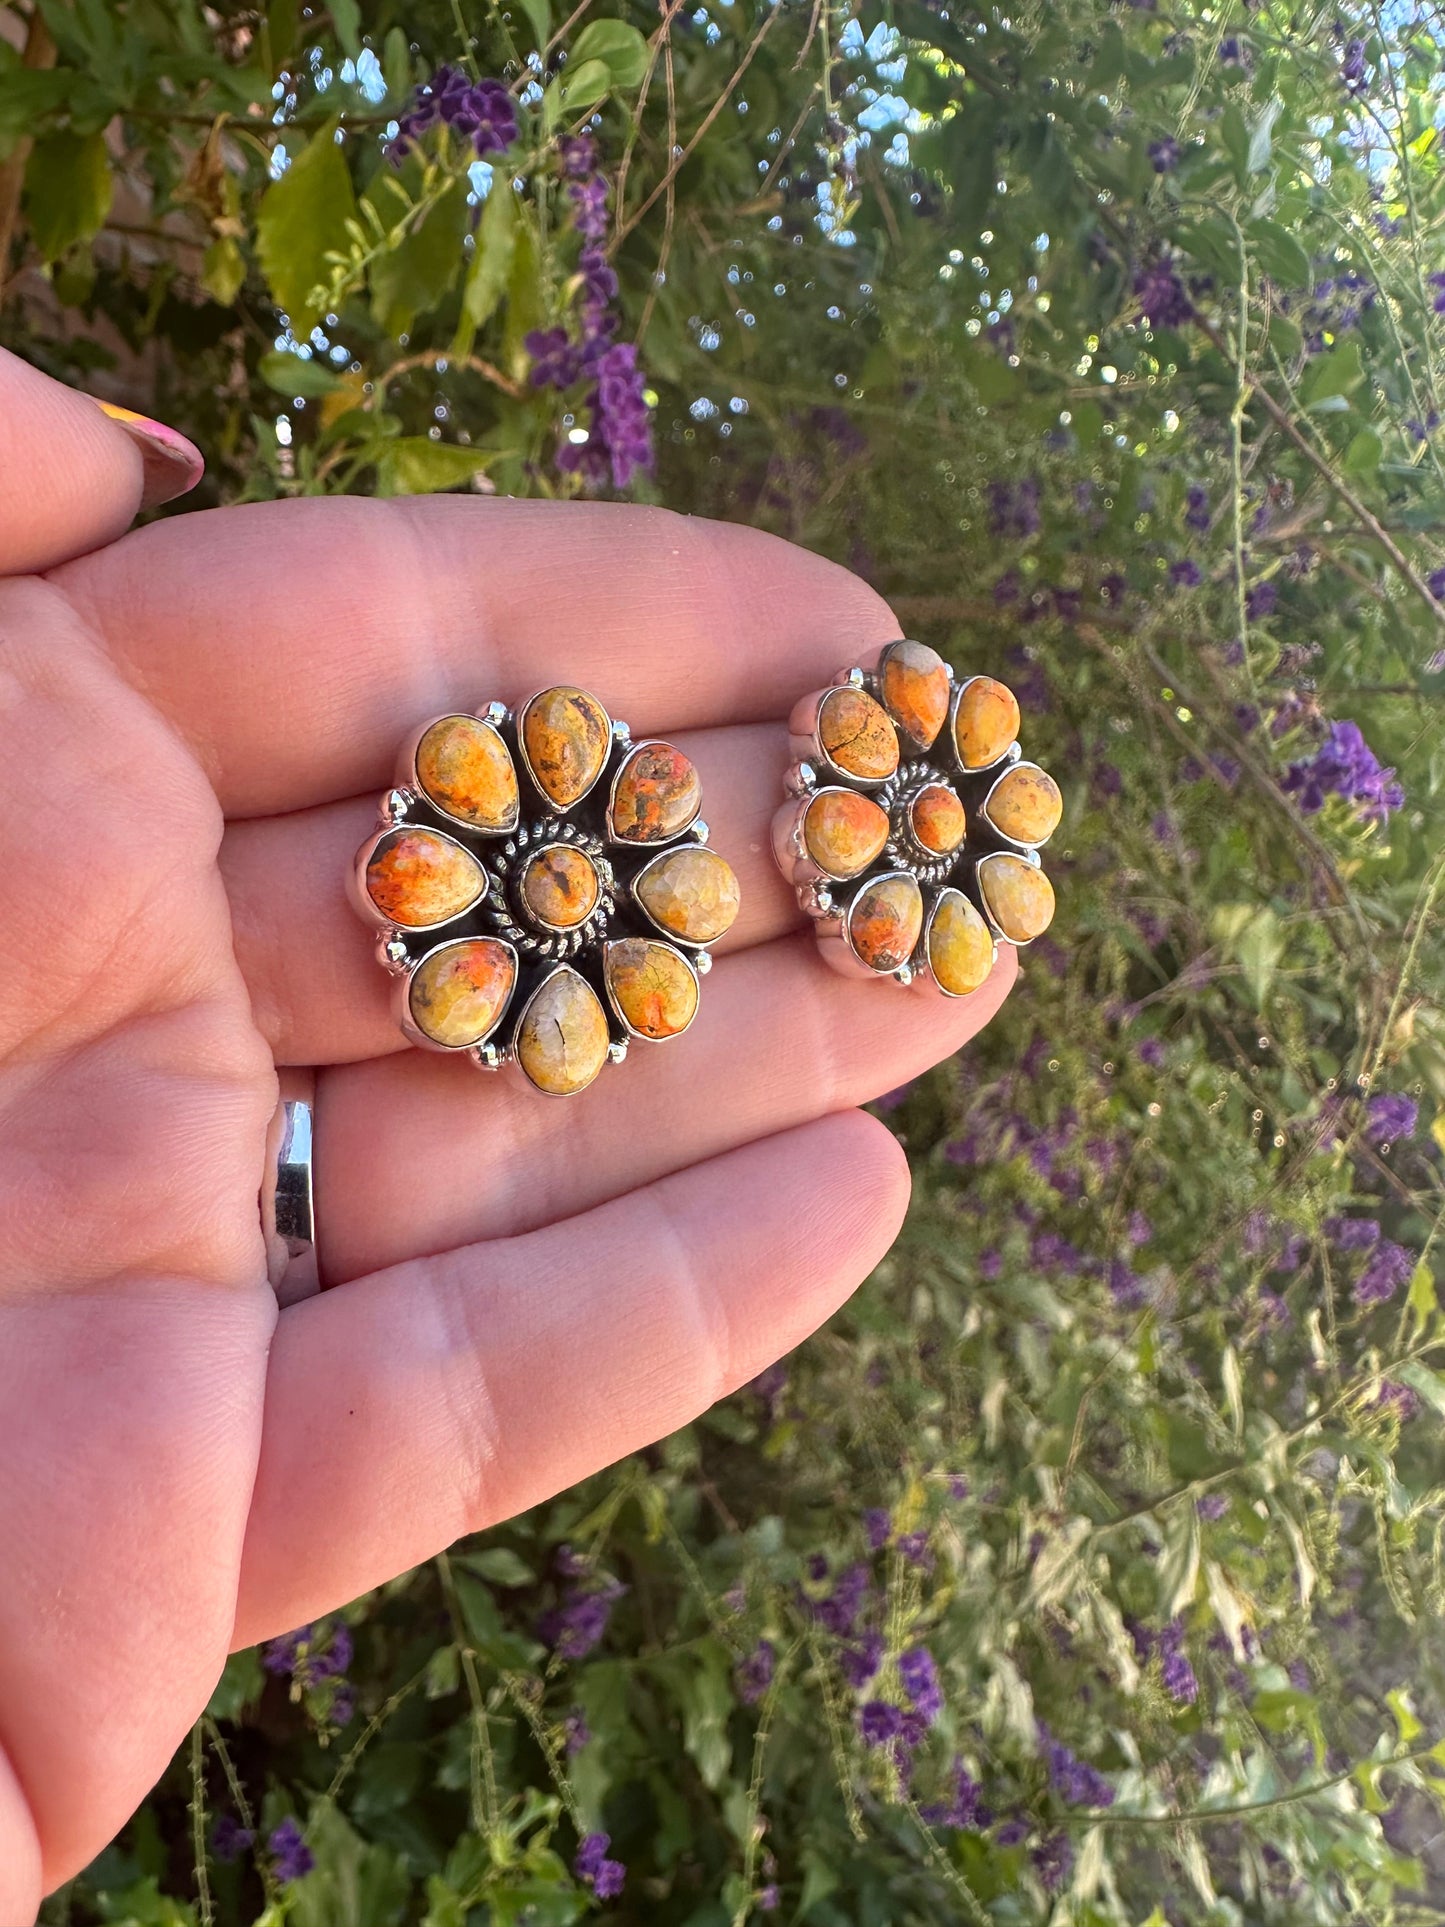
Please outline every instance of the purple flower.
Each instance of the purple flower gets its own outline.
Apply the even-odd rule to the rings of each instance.
[[[929,1537],[926,1529],[900,1535],[896,1542],[898,1551],[908,1564],[921,1569],[931,1569],[933,1561],[929,1545]]]
[[[1352,1294],[1355,1303],[1363,1308],[1386,1302],[1410,1278],[1415,1266],[1415,1257],[1409,1250],[1388,1239],[1381,1239],[1354,1286]]]
[[[1427,586],[1434,597],[1438,600],[1445,600],[1445,567],[1432,571],[1426,578]]]
[[[1038,1734],[1053,1787],[1068,1804],[1087,1807],[1106,1807],[1112,1804],[1115,1797],[1114,1788],[1095,1768],[1079,1759],[1061,1742],[1054,1739],[1049,1728],[1042,1722],[1038,1723]]]
[[[1181,157],[1181,147],[1174,137],[1164,137],[1149,144],[1147,151],[1148,157],[1155,172],[1161,175],[1171,173],[1177,167]]]
[[[875,1552],[885,1546],[891,1534],[891,1518],[887,1509],[874,1507],[866,1509],[863,1515],[863,1522],[866,1539],[870,1550]]]
[[[866,1631],[855,1645],[844,1645],[839,1651],[838,1663],[846,1681],[854,1691],[860,1691],[876,1676],[882,1661],[885,1645],[882,1635],[875,1631]]]
[[[1127,1234],[1130,1242],[1136,1245],[1147,1243],[1153,1235],[1153,1229],[1150,1221],[1144,1212],[1136,1209],[1132,1212],[1128,1221]]]
[[[244,1827],[231,1814],[223,1812],[217,1816],[212,1829],[211,1844],[214,1857],[223,1863],[230,1863],[236,1860],[252,1846],[255,1836],[252,1830]]]
[[[620,1895],[625,1887],[626,1869],[624,1864],[614,1859],[606,1859],[600,1864],[593,1883],[594,1891],[598,1898],[606,1900]]]
[[[1368,83],[1366,61],[1366,44],[1362,39],[1353,38],[1345,44],[1341,60],[1341,77],[1346,93],[1355,98],[1363,98],[1368,92]]]
[[[757,1905],[760,1912],[771,1912],[776,1911],[780,1904],[780,1888],[776,1882],[771,1882],[760,1890],[757,1897]]]
[[[1183,519],[1187,527],[1196,532],[1205,533],[1209,529],[1211,517],[1210,505],[1208,492],[1203,486],[1196,484],[1190,486],[1186,494],[1186,507]]]
[[[1045,1891],[1052,1895],[1059,1892],[1073,1870],[1074,1852],[1068,1837],[1063,1832],[1057,1832],[1044,1838],[1032,1851],[1031,1858],[1036,1872]]]
[[[1196,1512],[1203,1519],[1210,1521],[1218,1521],[1227,1512],[1229,1504],[1227,1496],[1221,1493],[1212,1493],[1201,1496],[1196,1502]]]
[[[1249,56],[1247,45],[1239,38],[1230,36],[1221,42],[1219,50],[1220,63],[1225,66],[1247,67]]]
[[[298,1823],[293,1817],[287,1816],[267,1837],[273,1875],[277,1882],[284,1885],[309,1873],[315,1865],[314,1857],[306,1844]]]
[[[1391,811],[1402,807],[1405,797],[1392,768],[1382,767],[1353,720],[1332,724],[1327,738],[1312,758],[1292,764],[1281,783],[1286,793],[1297,796],[1301,810],[1308,814],[1318,813],[1332,794],[1358,805],[1364,820],[1384,823]]]
[[[1182,282],[1169,259],[1161,255],[1139,270],[1134,280],[1134,290],[1147,325],[1159,328],[1177,328],[1191,317],[1193,308]]]
[[[1298,1692],[1308,1693],[1313,1691],[1313,1682],[1308,1665],[1301,1659],[1297,1658],[1289,1663],[1287,1671],[1291,1683]]]
[[[524,344],[532,362],[529,379],[533,387],[569,388],[579,379],[581,372],[581,351],[571,340],[564,327],[531,331],[524,337]]]
[[[595,140],[588,134],[563,136],[556,144],[564,175],[573,179],[583,178],[592,172],[596,164],[597,152]]]
[[[544,1613],[537,1622],[538,1636],[557,1654],[570,1659],[581,1659],[591,1652],[604,1637],[616,1602],[627,1590],[618,1582],[610,1580],[584,1590],[575,1590],[556,1607]]]
[[[1106,1272],[1106,1281],[1116,1307],[1122,1310],[1133,1310],[1139,1308],[1145,1301],[1146,1296],[1144,1283],[1128,1264],[1121,1259],[1116,1258],[1109,1261]]]
[[[1252,586],[1246,593],[1245,602],[1246,617],[1253,622],[1267,617],[1275,611],[1278,600],[1278,589],[1272,581],[1262,581]]]
[[[948,1477],[947,1482],[947,1490],[950,1498],[958,1502],[965,1500],[969,1495],[970,1488],[968,1479],[964,1476],[955,1474]]]
[[[903,1712],[896,1705],[880,1700],[871,1700],[861,1708],[859,1716],[859,1729],[865,1744],[872,1748],[880,1747],[899,1737],[903,1727]]]
[[[755,1704],[767,1691],[773,1679],[775,1664],[775,1648],[771,1642],[765,1639],[760,1641],[754,1651],[740,1662],[734,1672],[739,1696],[745,1704]]]
[[[584,1709],[580,1705],[572,1708],[565,1717],[563,1727],[566,1754],[571,1759],[591,1742],[592,1737]]]
[[[1140,1062],[1152,1068],[1159,1068],[1165,1061],[1165,1050],[1162,1042],[1154,1038],[1145,1038],[1138,1046],[1137,1055]]]
[[[932,1654],[925,1647],[915,1647],[902,1654],[898,1662],[899,1679],[903,1690],[917,1711],[928,1724],[934,1723],[943,1710],[944,1700]]]
[[[1027,1837],[1029,1832],[1028,1822],[1016,1817],[1002,1822],[995,1836],[996,1843],[1001,1847],[1008,1848],[1021,1844]]]
[[[1162,1683],[1167,1693],[1179,1704],[1194,1704],[1199,1691],[1198,1681],[1191,1664],[1182,1649],[1183,1630],[1177,1619],[1163,1628],[1159,1638]]]
[[[461,70],[445,64],[414,94],[409,108],[398,119],[398,131],[387,151],[393,161],[401,160],[424,132],[441,123],[470,139],[477,157],[504,152],[518,137],[517,113],[509,91],[500,80],[485,78],[473,83]]]
[[[626,1871],[624,1863],[606,1857],[611,1837],[602,1831],[586,1835],[579,1846],[573,1862],[573,1875],[592,1886],[599,1899],[615,1898],[623,1889]]]
[[[309,1690],[324,1680],[341,1676],[350,1664],[353,1650],[352,1636],[348,1626],[339,1621],[329,1632],[319,1632],[315,1624],[308,1624],[265,1643],[262,1652],[263,1669],[275,1676],[290,1675],[299,1689]]]
[[[608,225],[607,184],[603,177],[595,174],[586,179],[574,179],[568,188],[568,197],[574,212],[574,223],[584,239],[595,246],[605,239]],[[585,263],[579,262],[586,273]]]
[[[651,421],[644,395],[644,379],[636,361],[636,347],[631,344],[617,344],[605,350],[597,363],[597,385],[590,396],[591,432],[585,444],[566,443],[556,458],[562,470],[577,473],[594,487],[609,480],[616,490],[624,489],[636,472],[651,472],[654,462]]]
[[[1411,1387],[1388,1379],[1382,1379],[1374,1404],[1377,1409],[1395,1416],[1402,1424],[1417,1415],[1420,1405],[1419,1397]]]
[[[1381,1228],[1377,1220],[1336,1215],[1326,1219],[1323,1228],[1325,1236],[1336,1249],[1343,1251],[1361,1251],[1370,1249],[1378,1243],[1381,1235]]]
[[[831,1594],[813,1603],[813,1614],[825,1628],[840,1638],[852,1638],[856,1633],[858,1621],[872,1589],[871,1575],[867,1566],[859,1561],[839,1575]]]
[[[1028,477],[1016,484],[1000,481],[989,482],[988,497],[991,533],[997,536],[1029,537],[1037,534],[1041,527],[1040,504],[1041,486],[1036,478]]]
[[[1415,1136],[1419,1108],[1415,1099],[1403,1094],[1382,1092],[1369,1097],[1366,1107],[1365,1135],[1373,1142],[1378,1143]]]
[[[1202,580],[1202,574],[1198,565],[1192,558],[1185,558],[1174,561],[1169,570],[1169,579],[1172,585],[1186,587],[1197,587]]]

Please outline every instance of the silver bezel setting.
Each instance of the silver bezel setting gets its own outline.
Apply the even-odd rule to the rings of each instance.
[[[689,956],[676,940],[668,940],[655,936],[630,938],[612,938],[603,942],[603,980],[608,1006],[629,1037],[650,1046],[667,1043],[685,1034],[695,1021],[701,1006],[701,977],[712,962],[705,952],[701,959]],[[639,941],[668,951],[679,959],[694,981],[697,993],[692,1012],[684,1026],[668,1038],[656,1038],[635,1027],[626,1016],[614,994],[607,966],[609,953],[619,945],[630,941]]]
[[[351,901],[363,919],[384,932],[389,939],[417,936],[448,927],[474,912],[487,895],[490,876],[481,856],[448,830],[439,826],[420,822],[409,813],[406,817],[384,818],[378,828],[359,849],[349,877]],[[446,918],[430,924],[400,924],[377,905],[367,886],[367,870],[378,849],[392,836],[414,832],[433,834],[459,849],[477,865],[481,880],[477,895],[462,908]]]
[[[536,775],[527,752],[525,736],[527,717],[532,707],[541,697],[551,694],[554,688],[575,688],[577,685],[551,685],[534,693],[517,710],[515,720],[515,754],[527,779],[542,800],[545,809],[558,815],[567,815],[590,796],[606,773],[616,748],[631,743],[626,724],[611,719],[605,707],[587,691],[580,692],[596,703],[612,745],[612,751],[605,755],[596,772],[584,788],[565,805],[559,804]]]
[[[444,820],[474,834],[489,836],[508,835],[515,829],[520,818],[520,792],[508,822],[498,826],[480,825],[465,817],[456,816],[425,790],[416,761],[423,740],[438,723],[456,721],[478,725],[491,733],[503,750],[511,757],[498,722],[489,711],[500,707],[502,723],[509,719],[503,705],[491,705],[486,713],[449,711],[418,727],[406,741],[398,760],[397,788],[392,794],[405,798],[408,809],[421,801]]]
[[[502,938],[483,933],[477,936],[451,938],[433,946],[409,963],[404,974],[397,978],[393,991],[393,1010],[400,1029],[414,1046],[444,1055],[463,1055],[477,1051],[489,1042],[504,1021],[515,992],[520,962],[515,948]],[[415,978],[420,970],[440,952],[474,942],[491,942],[508,951],[512,967],[512,985],[491,1025],[478,1037],[456,1045],[445,1044],[430,1036],[416,1023],[411,1002]]]
[[[646,738],[633,743],[629,737],[625,755],[614,772],[609,787],[606,814],[606,832],[609,842],[628,849],[658,849],[688,834],[700,817],[701,807],[701,784],[699,778],[697,802],[687,820],[664,837],[644,839],[619,835],[615,827],[615,807],[618,788],[631,764],[649,749],[665,749],[675,754],[681,754],[672,743],[660,738]]]
[[[1020,853],[1033,853],[1042,848],[1053,834],[1052,830],[1043,838],[1027,840],[1013,838],[997,824],[989,807],[994,796],[1003,784],[1019,771],[1031,770],[1051,781],[1051,775],[1033,760],[1023,757],[1016,742],[1012,747],[1013,753],[1000,765],[979,808],[993,833],[1011,849]]]

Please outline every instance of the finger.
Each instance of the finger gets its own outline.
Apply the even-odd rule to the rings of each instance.
[[[279,817],[232,823],[221,847],[221,867],[231,905],[237,958],[249,988],[257,1022],[283,1064],[322,1065],[385,1055],[405,1045],[391,1010],[391,983],[376,962],[374,943],[351,909],[341,885],[359,846],[376,825],[376,799],[360,798]],[[738,876],[741,894],[739,919],[717,949],[738,950],[782,934],[802,922],[793,892],[784,882],[771,855],[769,834],[789,757],[786,727],[776,724],[677,734],[675,741],[700,769],[711,846],[727,858]]]
[[[685,1423],[809,1335],[874,1267],[896,1235],[908,1197],[907,1165],[895,1141],[873,1120],[853,1112],[738,1150],[538,1233],[410,1263],[284,1311],[271,1352],[266,1424],[243,1563],[234,1644],[241,1646],[305,1621],[427,1557],[463,1534],[512,1515]]]
[[[873,1098],[962,1047],[998,1010],[1015,976],[1014,952],[1005,948],[989,981],[968,999],[844,978],[819,966],[812,937],[799,935],[720,963],[705,988],[698,1016],[683,1043],[637,1046],[559,1120],[556,1107],[510,1073],[482,1085],[471,1064],[414,1052],[330,1072],[321,1081],[317,1118],[318,1247],[327,1280],[337,1283],[421,1253],[535,1229],[753,1140]]]
[[[0,348],[0,575],[36,573],[112,541],[126,530],[138,511],[193,487],[203,470],[199,451],[172,430],[69,389]]]
[[[117,660],[198,750],[230,816],[281,813],[387,784],[401,737],[426,717],[496,699],[514,702],[551,682],[580,683],[640,733],[785,717],[796,698],[873,644],[899,635],[897,624],[878,595],[838,566],[754,530],[619,505],[455,498],[404,501],[312,500],[252,505],[160,523],[64,572],[62,586],[106,637]]]

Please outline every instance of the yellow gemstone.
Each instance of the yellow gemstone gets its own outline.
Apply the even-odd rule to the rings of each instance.
[[[866,884],[851,906],[847,930],[856,955],[873,970],[885,973],[895,970],[908,962],[917,944],[922,925],[923,905],[919,884],[911,874],[895,873]]]
[[[899,762],[899,747],[896,729],[881,705],[863,690],[844,686],[829,692],[819,710],[818,737],[824,750],[839,769],[867,781],[881,781],[892,775]]]
[[[910,805],[909,820],[914,837],[925,850],[938,855],[951,854],[962,843],[966,830],[966,814],[962,803],[952,789],[942,784],[930,784],[920,791]]]
[[[651,743],[640,746],[630,754],[618,774],[611,803],[612,834],[618,839],[640,843],[664,842],[682,833],[696,818],[701,802],[701,778],[689,758],[668,743]]]
[[[936,981],[946,992],[962,996],[978,988],[990,975],[994,953],[993,937],[983,917],[969,899],[957,890],[949,889],[941,894],[930,925],[928,941],[929,963]]]
[[[521,874],[520,891],[527,910],[539,923],[553,929],[570,929],[585,921],[596,907],[600,884],[594,864],[583,850],[560,844],[544,847],[528,860]]]
[[[422,792],[440,811],[484,831],[503,831],[514,827],[519,805],[518,783],[511,756],[495,728],[473,717],[457,715],[438,719],[423,735],[416,753],[416,777]]]
[[[522,740],[531,773],[541,790],[556,807],[565,810],[582,798],[592,787],[605,766],[611,747],[610,721],[601,705],[588,693],[572,686],[558,686],[539,693],[526,705],[522,725]]]
[[[666,1039],[687,1029],[698,1008],[699,987],[692,969],[679,953],[663,943],[645,939],[627,939],[607,945],[605,961],[605,981],[614,1006],[632,1031],[651,1039]]]
[[[1027,844],[1040,844],[1049,838],[1061,820],[1063,805],[1060,790],[1052,778],[1035,764],[1021,763],[1008,772],[995,786],[987,801],[985,814],[998,830],[1015,841]]]
[[[520,1067],[536,1088],[550,1094],[569,1095],[582,1090],[594,1080],[607,1058],[610,1036],[606,1014],[593,989],[576,971],[564,966],[543,982],[526,1007],[516,1033],[515,1052]]]
[[[1003,935],[1014,943],[1027,943],[1047,929],[1054,915],[1055,897],[1051,884],[1043,872],[1021,857],[1010,853],[996,853],[982,859],[978,871],[979,885],[986,905]]]
[[[509,947],[494,938],[474,938],[444,944],[424,957],[411,977],[409,992],[410,1015],[418,1030],[438,1044],[458,1049],[484,1041],[504,1012],[515,984],[516,965]]]
[[[820,792],[810,801],[804,816],[803,829],[804,845],[814,862],[830,877],[842,879],[858,875],[872,863],[887,842],[890,828],[889,814],[870,798],[852,791],[833,789]]]
[[[740,899],[739,882],[727,862],[715,852],[700,845],[674,850],[652,862],[636,881],[635,890],[640,903],[658,927],[688,943],[703,944],[714,942],[731,927],[738,913]]]
[[[929,749],[946,720],[950,693],[948,670],[942,658],[928,646],[906,639],[890,646],[881,664],[880,685],[883,701],[891,717],[919,749]]]
[[[451,920],[475,903],[485,888],[485,874],[473,854],[439,831],[415,827],[401,827],[384,836],[367,862],[366,891],[382,914],[401,927],[423,928]]]
[[[1020,719],[1019,705],[1012,691],[991,677],[974,677],[962,688],[955,715],[954,732],[958,755],[965,768],[986,768],[998,760],[1017,737]]]

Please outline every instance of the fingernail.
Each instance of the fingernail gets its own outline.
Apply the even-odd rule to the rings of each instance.
[[[204,458],[194,444],[169,426],[110,402],[91,397],[103,413],[126,432],[140,450],[144,462],[142,509],[148,509],[179,497],[195,487],[204,473]]]

